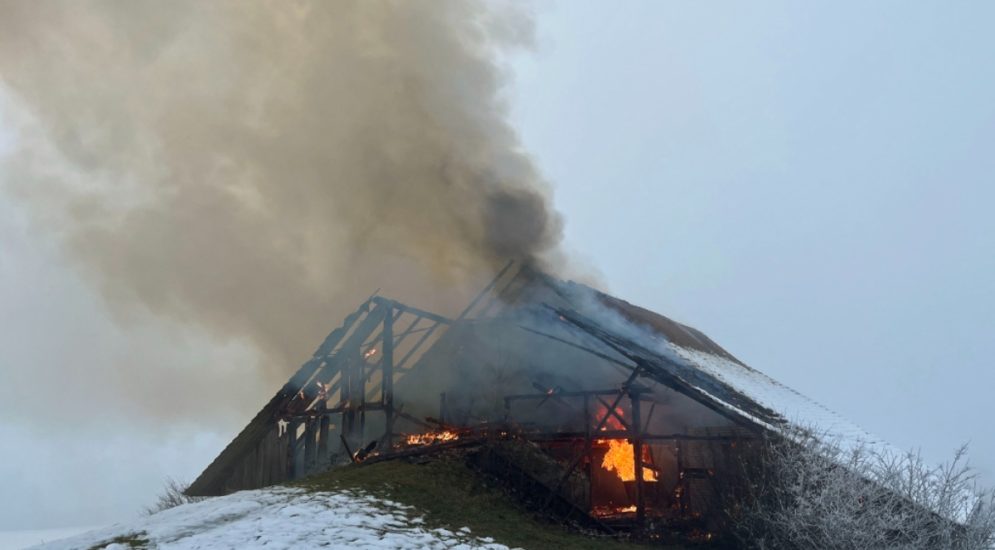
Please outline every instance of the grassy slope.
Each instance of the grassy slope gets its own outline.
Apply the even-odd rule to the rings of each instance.
[[[110,544],[120,544],[129,548],[142,549],[148,548],[148,539],[144,537],[144,533],[132,533],[134,534],[121,535],[109,540],[97,544],[89,548],[88,550],[99,550]]]
[[[593,549],[620,549],[633,550],[638,546],[612,539],[587,537],[558,525],[541,522],[524,510],[512,499],[496,488],[485,486],[475,474],[460,461],[441,459],[419,465],[397,460],[368,465],[342,467],[318,476],[300,481],[299,485],[316,490],[358,489],[414,507],[425,516],[426,523],[433,527],[444,527],[454,530],[467,525],[476,536],[491,536],[499,543],[533,550],[560,548]]]

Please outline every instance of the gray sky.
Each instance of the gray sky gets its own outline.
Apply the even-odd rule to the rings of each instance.
[[[995,130],[995,38],[990,34],[995,5],[988,3],[756,3],[725,6],[688,2],[600,3],[562,2],[538,7],[538,51],[509,60],[516,80],[507,92],[526,146],[555,188],[569,248],[599,270],[612,292],[701,329],[746,361],[902,448],[921,447],[929,459],[942,460],[960,443],[971,440],[975,464],[995,479],[995,444],[987,424],[994,416],[992,358],[995,353],[995,222],[992,218]],[[63,261],[50,237],[32,232],[17,201],[0,193],[0,478],[6,480],[0,505],[0,529],[112,522],[150,501],[165,475],[191,480],[248,418],[242,410],[199,422],[187,418],[167,427],[141,416],[143,395],[125,404],[70,392],[64,402],[45,401],[45,386],[75,383],[45,376],[60,362],[74,361],[94,369],[127,367],[155,372],[204,364],[236,364],[249,354],[235,342],[216,343],[185,327],[157,320],[112,318],[98,296]],[[25,393],[37,393],[40,411],[3,407]],[[145,357],[140,350],[168,342],[176,356]],[[14,139],[0,121],[0,151]]]
[[[921,447],[926,456],[941,461],[961,442],[970,441],[975,464],[992,478],[995,473],[995,440],[992,436],[995,337],[995,65],[994,4],[982,2],[880,2],[774,3],[626,2],[610,11],[595,3],[563,2],[540,11],[538,54],[516,62],[515,125],[557,190],[556,203],[566,216],[567,244],[598,267],[615,293],[703,330],[743,360],[903,448]]]

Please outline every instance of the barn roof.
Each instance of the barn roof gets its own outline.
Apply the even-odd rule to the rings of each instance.
[[[568,298],[568,308],[555,308],[560,315],[584,331],[607,343],[627,356],[644,365],[649,376],[681,385],[687,394],[700,401],[712,404],[743,423],[784,434],[813,431],[845,448],[861,446],[889,452],[896,451],[890,445],[822,405],[742,362],[700,331],[662,315],[577,283],[550,280],[551,284],[559,285],[559,294]]]
[[[505,277],[501,285],[492,285],[489,299],[472,303],[460,318],[475,308],[478,316],[485,317],[496,302],[499,308],[514,307],[545,312],[546,318],[532,327],[541,334],[553,321],[592,341],[599,350],[627,359],[639,373],[690,397],[741,425],[790,437],[813,435],[843,450],[862,448],[888,455],[898,453],[896,449],[825,407],[742,362],[699,330],[579,283],[558,280],[527,266]],[[220,494],[223,482],[240,455],[257,444],[280,413],[306,383],[352,326],[358,320],[374,313],[374,297],[344,321],[344,325],[332,333],[315,353],[188,489],[189,494]]]
[[[812,437],[823,444],[827,458],[846,460],[850,452],[870,453],[883,459],[900,458],[906,454],[822,405],[742,362],[699,331],[656,313],[580,284],[547,278],[546,283],[557,287],[557,294],[567,298],[568,306],[552,308],[560,318],[599,340],[644,369],[647,376],[689,396],[740,423],[796,440]],[[966,523],[979,498],[968,490],[957,496],[958,505],[940,514],[950,521]],[[863,470],[860,475],[874,474]]]

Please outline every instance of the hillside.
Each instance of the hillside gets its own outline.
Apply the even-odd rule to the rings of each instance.
[[[180,549],[205,548],[483,548],[495,550],[565,548],[592,549],[632,548],[636,546],[604,537],[590,538],[558,525],[538,521],[500,491],[489,486],[459,461],[438,460],[419,465],[401,461],[346,467],[291,485],[237,493],[180,506],[146,517],[37,547],[52,550],[72,550],[144,548]]]

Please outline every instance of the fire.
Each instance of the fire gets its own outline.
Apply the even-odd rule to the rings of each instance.
[[[601,431],[614,430],[623,430],[626,428],[618,418],[624,418],[624,413],[623,409],[615,408],[614,413],[610,413],[608,408],[603,406],[599,406],[598,418],[599,420],[604,419],[604,423],[601,428]]]
[[[602,462],[602,467],[609,471],[614,471],[623,482],[635,480],[635,468],[634,445],[624,440],[598,440],[599,444],[608,444],[609,448]],[[601,406],[599,412],[599,418],[606,419],[600,431],[615,430],[624,430],[625,427],[619,418],[624,418],[624,411],[616,408],[613,415],[608,408]],[[657,478],[655,470],[643,467],[643,481],[656,482]],[[646,454],[644,446],[644,462],[648,462]]]
[[[602,462],[602,467],[609,471],[615,471],[619,478],[623,481],[635,481],[635,467],[634,446],[629,442],[622,440],[608,440],[609,449]],[[643,467],[643,477],[644,481],[657,481],[656,473],[652,469]]]
[[[369,359],[374,356],[375,356],[378,351],[377,348],[373,347],[363,353],[363,358],[365,359]]]
[[[459,434],[451,431],[443,431],[439,432],[433,432],[408,435],[405,442],[409,445],[425,445],[453,441],[459,439]]]
[[[600,517],[604,517],[617,516],[623,514],[635,513],[637,510],[637,505],[631,505],[623,507],[605,506],[595,506],[592,510],[593,514]]]

